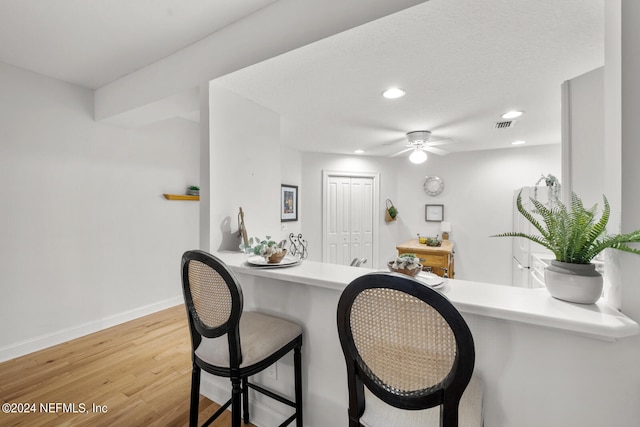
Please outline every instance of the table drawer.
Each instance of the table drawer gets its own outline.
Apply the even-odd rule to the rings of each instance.
[[[428,266],[437,267],[441,267],[445,268],[448,267],[448,255],[420,254],[416,254],[421,260],[421,264]]]

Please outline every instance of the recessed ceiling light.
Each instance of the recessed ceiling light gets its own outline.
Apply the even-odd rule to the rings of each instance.
[[[405,95],[406,93],[407,92],[400,88],[398,88],[393,87],[386,90],[382,93],[383,97],[387,98],[388,99],[394,99],[399,98]]]
[[[356,154],[363,154],[365,151],[361,149],[357,149],[353,152]]]
[[[510,111],[506,113],[504,113],[501,117],[505,119],[513,119],[521,116],[523,113],[522,111],[518,111],[514,110],[515,111]]]
[[[526,143],[526,141],[524,140],[519,140],[511,142],[512,145],[521,145]]]

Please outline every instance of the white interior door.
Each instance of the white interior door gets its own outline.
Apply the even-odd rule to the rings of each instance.
[[[367,265],[371,265],[373,254],[373,213],[374,209],[373,200],[373,178],[351,178],[351,199],[350,214],[351,218],[350,227],[350,262],[355,258],[365,258],[367,261]]]
[[[323,197],[324,206],[323,261],[336,264],[349,265],[354,258],[367,258],[366,266],[374,266],[377,260],[374,251],[376,207],[377,203],[376,191],[377,185],[377,175],[363,176],[350,176],[343,174],[325,174]]]
[[[325,212],[327,212],[328,226],[325,235],[325,253],[328,249],[328,262],[335,264],[345,264],[350,254],[350,234],[349,230],[350,226],[350,177],[331,176],[328,182],[328,195],[325,207]]]

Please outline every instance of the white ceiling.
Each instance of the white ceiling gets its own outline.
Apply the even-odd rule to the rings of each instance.
[[[275,0],[79,0],[1,0],[0,8],[0,61],[85,87],[95,89],[159,60],[275,2]]]
[[[562,82],[604,64],[604,0],[433,0],[218,79],[221,85],[283,115],[283,133],[286,144],[308,151],[350,154],[358,147],[373,155],[389,155],[402,150],[406,131],[430,130],[435,138],[453,138],[457,142],[437,147],[454,152],[459,151],[511,147],[510,141],[525,139],[528,145],[560,143],[560,87]],[[494,123],[501,120],[500,114],[512,109],[524,110],[525,115],[515,121],[515,126],[505,130],[494,130]],[[396,100],[387,100],[380,96],[383,89],[395,85],[405,88],[407,96]]]
[[[441,147],[453,151],[508,147],[511,140],[526,139],[529,145],[560,142],[560,83],[604,64],[604,0],[433,0],[218,79],[218,83],[283,115],[283,142],[300,150],[349,154],[359,147],[371,154],[387,155],[401,150],[405,132],[422,129],[431,130],[435,138],[452,138],[458,141]],[[89,88],[97,88],[167,56],[276,1],[267,0],[1,0],[0,7],[0,61]],[[499,131],[492,129],[500,114],[513,108],[526,111],[511,129]],[[397,100],[384,100],[379,93],[392,84],[407,89],[407,96]]]

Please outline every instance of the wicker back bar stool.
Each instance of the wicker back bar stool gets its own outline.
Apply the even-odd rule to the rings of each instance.
[[[301,361],[302,329],[298,324],[276,317],[249,311],[243,311],[243,297],[241,288],[235,276],[221,260],[203,251],[186,251],[182,258],[182,283],[192,342],[192,371],[190,417],[189,427],[197,426],[198,420],[201,370],[217,376],[231,378],[231,398],[202,425],[207,427],[231,405],[232,427],[240,427],[242,417],[245,424],[250,423],[248,392],[250,388],[294,408],[295,412],[280,425],[285,426],[296,420],[297,427],[302,427],[302,384]],[[291,351],[294,355],[295,401],[250,382],[249,377],[267,368]]]
[[[482,413],[482,383],[473,375],[475,356],[473,337],[465,321],[445,296],[412,278],[394,273],[371,273],[356,279],[345,288],[338,303],[337,316],[338,332],[347,367],[349,398],[349,427],[435,426],[447,427],[468,426],[479,427],[483,426]]]

